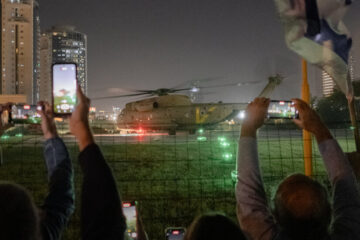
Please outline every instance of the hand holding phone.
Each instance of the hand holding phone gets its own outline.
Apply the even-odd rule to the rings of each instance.
[[[130,201],[132,202],[123,202],[123,210],[126,220],[127,228],[126,233],[128,237],[127,239],[132,240],[136,240],[137,238],[137,230],[136,225],[137,217],[136,202],[134,201]]]
[[[56,116],[60,116],[71,115],[75,107],[77,100],[76,96],[77,86],[77,67],[75,63],[57,63],[52,66],[52,99],[53,111]]]

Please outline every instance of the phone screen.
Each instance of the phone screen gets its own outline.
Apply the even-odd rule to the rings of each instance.
[[[268,112],[268,118],[287,119],[292,119],[297,118],[298,114],[294,106],[294,103],[291,101],[271,101],[269,105]]]
[[[137,239],[136,220],[136,207],[135,202],[123,202],[123,211],[126,218],[127,228],[127,239],[133,240]]]
[[[55,114],[71,114],[75,108],[76,102],[77,79],[76,76],[76,64],[70,63],[72,64],[53,64],[53,105]]]
[[[185,232],[185,228],[168,228],[166,231],[166,240],[182,240],[184,238]]]
[[[12,121],[15,123],[27,123],[31,124],[32,123],[40,123],[41,119],[41,116],[37,113],[38,107],[39,106],[33,105],[13,105],[11,110],[12,114],[11,113]]]

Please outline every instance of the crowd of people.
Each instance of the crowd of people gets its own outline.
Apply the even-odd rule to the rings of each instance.
[[[353,240],[360,239],[360,198],[355,176],[347,158],[334,138],[315,112],[309,105],[299,99],[294,99],[295,107],[299,113],[299,119],[293,120],[299,127],[311,132],[315,136],[333,189],[332,200],[330,201],[327,191],[321,184],[309,177],[302,174],[294,174],[284,179],[278,187],[272,205],[266,197],[259,164],[256,139],[257,131],[264,123],[270,99],[256,98],[247,108],[241,131],[237,163],[238,181],[236,187],[237,213],[238,223],[233,222],[230,218],[221,213],[208,213],[197,217],[189,227],[185,235],[184,240],[210,240],[214,239],[235,240],[329,240]],[[15,183],[0,182],[0,239],[9,240],[49,240],[60,239],[75,209],[74,172],[67,148],[57,132],[51,105],[45,102],[38,102],[42,109],[38,111],[42,119],[41,126],[45,140],[44,147],[44,156],[48,175],[49,189],[43,205],[37,209],[28,191]],[[78,87],[78,105],[68,120],[70,130],[77,140],[80,152],[78,159],[82,172],[81,201],[81,214],[80,219],[81,239],[126,239],[126,220],[123,213],[121,200],[114,177],[91,132],[88,120],[90,101]],[[138,240],[147,239],[147,236],[138,217]],[[5,109],[10,110],[8,104],[0,107],[0,113]],[[8,126],[0,125],[0,134]]]

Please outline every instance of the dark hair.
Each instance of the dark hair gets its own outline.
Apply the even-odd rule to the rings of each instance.
[[[239,226],[232,221],[232,220],[221,213],[209,213],[198,217],[194,220],[185,235],[184,240],[220,240],[218,239],[227,240],[244,240],[246,239],[241,230]]]
[[[0,239],[13,240],[38,240],[40,235],[39,234],[38,213],[33,201],[27,191],[22,187],[18,185],[11,183],[4,182],[0,182]]]
[[[316,239],[320,240],[328,236],[328,230],[331,220],[331,209],[326,189],[318,182],[302,174],[295,174],[288,177],[279,185],[275,198],[275,217],[283,231],[293,239]]]

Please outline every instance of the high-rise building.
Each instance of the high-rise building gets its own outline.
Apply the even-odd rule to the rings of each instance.
[[[86,95],[87,91],[87,36],[84,34],[79,32],[72,26],[55,26],[41,35],[41,55],[40,84],[40,100],[50,100],[51,94],[51,65],[55,63],[64,63],[71,62],[77,64],[77,78],[80,86]]]
[[[330,75],[325,71],[322,71],[322,76],[323,96],[326,97],[330,96],[334,91],[334,89],[336,86],[335,82],[334,81]]]
[[[40,33],[39,6],[37,0],[1,0],[1,23],[2,27],[1,38],[1,71],[0,94],[5,95],[22,95],[26,96],[26,103],[33,104],[38,100],[37,97],[38,86],[37,77],[39,69],[39,41]]]
[[[334,91],[335,87],[336,89],[336,84],[332,77],[326,72],[324,71],[322,71],[322,76],[323,96],[326,97],[330,96]],[[351,81],[354,81],[355,76],[354,70],[355,62],[353,54],[350,54],[348,62],[348,70]]]

